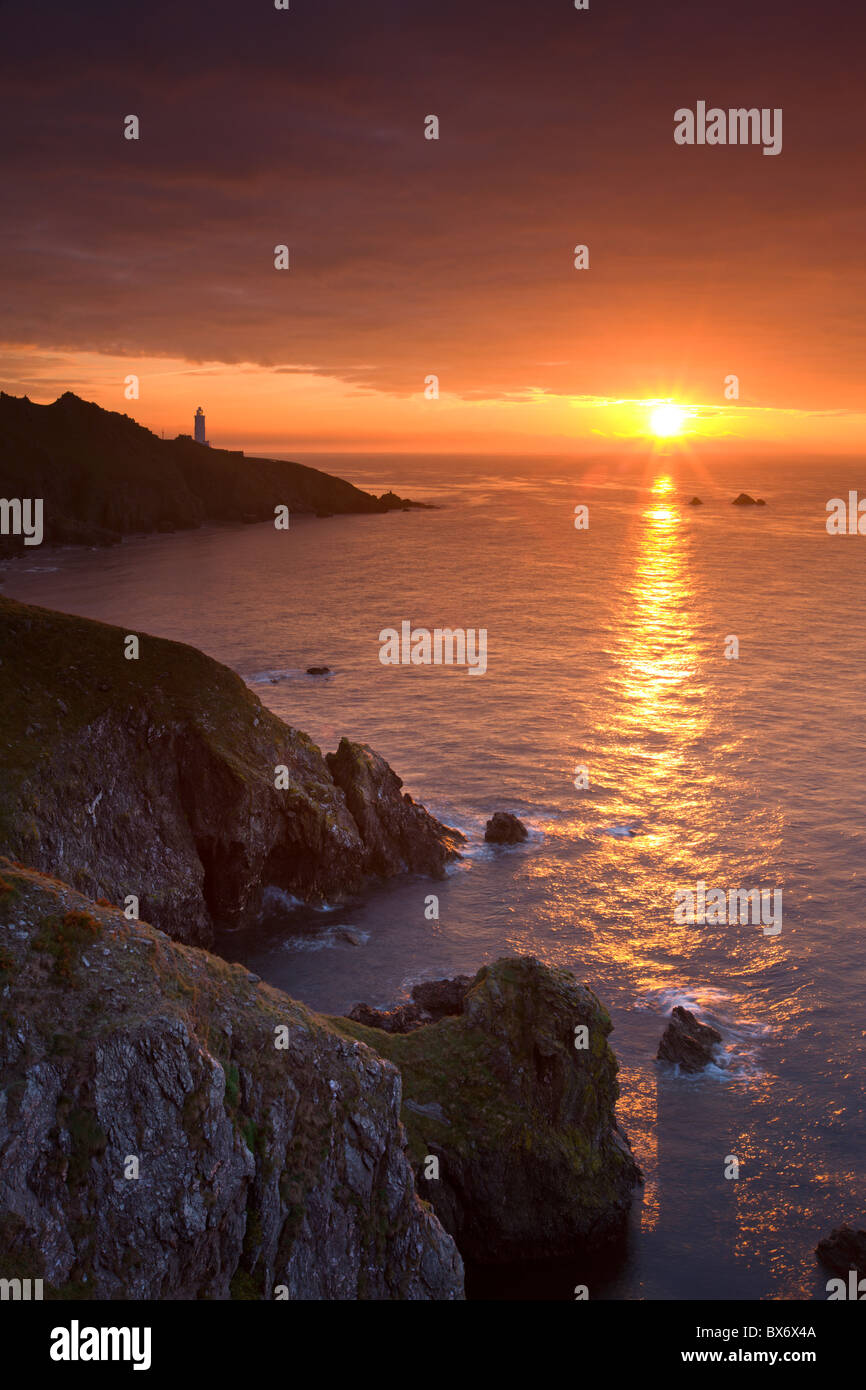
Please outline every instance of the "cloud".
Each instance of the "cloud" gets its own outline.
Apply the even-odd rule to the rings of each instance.
[[[160,357],[229,366],[340,380],[348,389],[413,397],[429,373],[462,401],[525,402],[534,392],[563,397],[671,394],[710,400],[733,370],[751,398],[844,411],[864,406],[866,343],[856,304],[865,287],[861,252],[862,182],[849,176],[855,136],[838,79],[839,32],[802,0],[781,7],[770,60],[761,14],[742,13],[734,26],[692,4],[599,6],[589,17],[562,4],[442,0],[433,8],[394,0],[332,0],[284,12],[235,4],[118,6],[98,0],[83,11],[53,3],[7,15],[7,70],[0,119],[15,135],[5,150],[6,227],[0,247],[5,335],[51,353],[109,355],[129,362]],[[748,149],[682,150],[672,144],[672,112],[695,95],[696,73],[705,92],[731,104],[785,105],[785,151],[778,161]],[[122,139],[122,118],[140,114],[141,141]],[[591,270],[573,270],[572,247],[590,245]],[[440,141],[422,138],[427,113],[441,117]],[[290,246],[291,270],[274,270],[273,247]]]

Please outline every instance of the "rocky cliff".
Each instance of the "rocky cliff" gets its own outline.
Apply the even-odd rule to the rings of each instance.
[[[564,1257],[601,1246],[620,1234],[640,1174],[627,1141],[616,1124],[617,1062],[607,1041],[611,1020],[594,993],[565,970],[548,968],[532,957],[519,957],[483,967],[472,980],[420,988],[402,1013],[383,1015],[384,1029],[333,1018],[333,1025],[394,1061],[403,1076],[403,1114],[419,1191],[427,1198],[465,1257],[486,1264]],[[429,1158],[438,1159],[438,1175],[428,1175]],[[438,1020],[419,1026],[419,1013]],[[396,1024],[412,1031],[389,1031]]]
[[[273,521],[276,505],[288,506],[292,513],[342,514],[386,512],[419,505],[389,493],[377,498],[336,477],[294,462],[245,457],[236,452],[206,447],[186,438],[164,441],[126,415],[105,410],[68,392],[47,407],[0,392],[0,473],[4,498],[43,498],[46,543],[111,544],[127,534],[197,527],[206,522]],[[0,553],[21,553],[23,542],[14,536],[0,536]]]
[[[344,741],[329,764],[309,737],[272,715],[236,674],[191,647],[138,633],[138,659],[126,659],[127,633],[118,628],[0,599],[0,852],[62,878],[84,894],[122,905],[130,894],[139,898],[139,915],[181,941],[209,944],[215,923],[233,925],[254,919],[269,884],[314,903],[357,891],[374,876],[407,872],[440,874],[462,840],[401,792],[401,781],[371,749]]]
[[[57,880],[2,858],[0,865],[0,1251],[4,1278],[43,1278],[50,1297],[76,1299],[461,1299],[462,1255],[487,1263],[569,1256],[595,1249],[620,1233],[639,1171],[615,1119],[616,1063],[607,1041],[611,1021],[590,989],[531,958],[503,959],[469,979],[422,987],[415,1000],[428,1023],[412,1018],[406,1035],[316,1015],[246,971],[84,897]]]
[[[401,1082],[396,1067],[247,972],[81,897],[66,885],[1,860],[0,879],[0,1265],[5,1278],[44,1278],[47,1297],[127,1299],[461,1299],[463,1267],[452,1240],[416,1193],[400,1120]]]

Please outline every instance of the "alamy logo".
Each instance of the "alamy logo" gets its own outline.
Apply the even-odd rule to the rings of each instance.
[[[12,499],[0,498],[0,534],[5,535],[11,534],[24,536],[24,545],[41,545],[43,537],[43,499]]]
[[[836,498],[829,500],[826,505],[827,512],[826,529],[829,534],[866,535],[866,497],[859,499],[857,491],[851,489],[848,494],[847,508],[844,499]]]
[[[380,643],[379,659],[382,665],[468,665],[470,675],[485,674],[487,667],[487,629],[440,629],[412,628],[410,621],[403,621],[399,632],[394,628],[381,629],[378,639]]]
[[[58,1326],[52,1329],[49,1353],[53,1361],[132,1361],[134,1371],[150,1369],[151,1364],[151,1327],[100,1327],[86,1326],[82,1328],[77,1320],[72,1320],[69,1327]]]
[[[721,888],[707,888],[705,881],[698,881],[694,889],[675,890],[674,920],[677,924],[730,925],[743,924],[763,925],[763,935],[778,935],[782,927],[782,890],[746,889],[730,889],[727,893]]]
[[[731,108],[727,110],[713,107],[707,109],[706,101],[698,101],[695,113],[689,108],[680,108],[674,112],[674,141],[680,145],[730,145],[763,144],[763,155],[778,155],[782,149],[782,122],[783,112],[781,108]]]
[[[43,1300],[43,1279],[10,1279],[0,1278],[0,1301],[12,1300],[18,1301]]]
[[[858,1279],[857,1269],[851,1268],[848,1274],[847,1288],[843,1278],[832,1278],[826,1282],[825,1286],[829,1301],[849,1300],[856,1301],[864,1301],[866,1297],[866,1278]]]

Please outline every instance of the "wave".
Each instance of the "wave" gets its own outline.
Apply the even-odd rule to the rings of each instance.
[[[319,682],[330,679],[336,672],[331,667],[327,673],[315,675],[311,674],[304,668],[270,668],[265,670],[249,673],[240,673],[245,682],[250,685],[276,685],[288,682],[298,681],[307,682]]]
[[[366,944],[370,938],[371,933],[347,924],[331,927],[315,934],[291,936],[284,939],[279,949],[286,952],[317,952],[322,950],[339,948],[354,949]]]
[[[661,1013],[668,1019],[676,1006],[685,1008],[702,1021],[709,1022],[721,1033],[723,1041],[715,1049],[715,1060],[699,1073],[685,1074],[675,1064],[672,1074],[685,1081],[699,1081],[704,1078],[726,1081],[759,1080],[768,1074],[761,1061],[762,1043],[776,1031],[772,1026],[752,1017],[737,1015],[733,996],[726,991],[708,987],[690,990],[682,987],[668,987],[653,992],[637,1001],[636,1006],[642,1010]],[[704,1016],[709,1009],[709,1017]]]
[[[326,903],[316,904],[311,904],[274,885],[264,886],[262,897],[262,909],[263,913],[268,909],[287,913],[296,911],[302,908],[308,911],[327,913],[335,911],[337,906]]]

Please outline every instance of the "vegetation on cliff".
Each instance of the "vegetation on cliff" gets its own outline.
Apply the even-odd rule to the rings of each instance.
[[[403,1078],[403,1116],[418,1184],[465,1257],[490,1263],[566,1256],[605,1243],[620,1232],[639,1173],[627,1141],[616,1125],[617,1063],[607,1040],[612,1022],[593,992],[565,970],[548,968],[532,957],[507,958],[481,969],[467,988],[460,1013],[400,1034],[369,1027],[346,1019],[331,1019],[333,1025],[394,1061]],[[428,1156],[438,1158],[438,1178],[425,1177]]]
[[[47,1297],[128,1299],[271,1298],[313,1299],[454,1299],[462,1297],[462,1266],[453,1242],[415,1190],[399,1118],[400,1078],[392,1064],[238,966],[172,940],[144,922],[129,923],[118,909],[88,901],[58,880],[0,859],[0,1253],[4,1278],[44,1278]]]
[[[4,715],[0,731],[0,852],[59,876],[84,893],[122,905],[129,894],[138,897],[140,914],[179,939],[207,945],[215,922],[232,925],[255,918],[265,886],[274,885],[308,901],[319,901],[357,891],[373,876],[404,871],[439,875],[461,840],[402,793],[400,780],[372,750],[344,741],[338,761],[339,785],[320,750],[308,736],[272,715],[236,674],[192,647],[138,633],[138,659],[127,659],[125,630],[0,598],[0,686]],[[356,821],[349,804],[365,808]]]

